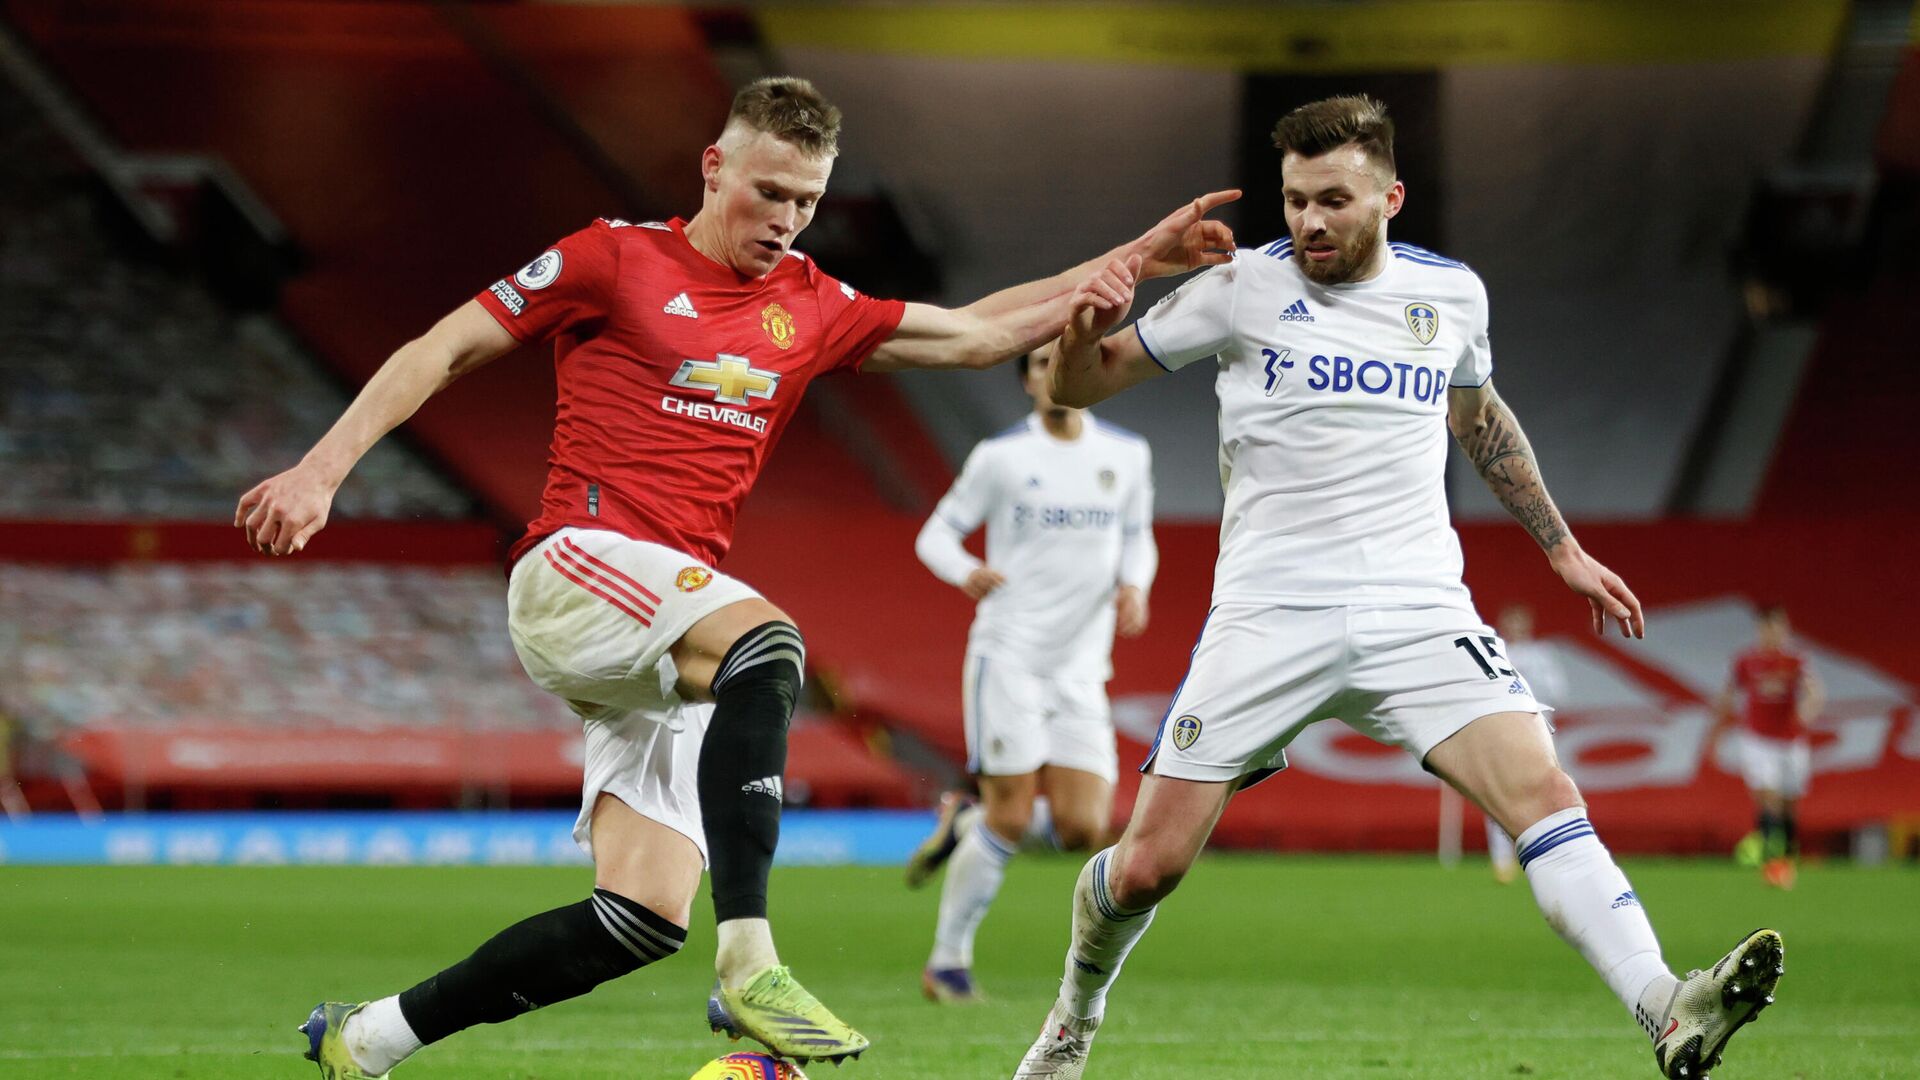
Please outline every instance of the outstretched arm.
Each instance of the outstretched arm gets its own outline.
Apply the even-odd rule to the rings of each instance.
[[[1623,636],[1644,637],[1644,616],[1639,602],[1619,577],[1581,549],[1547,491],[1532,450],[1511,409],[1501,400],[1490,380],[1478,387],[1452,387],[1449,394],[1448,426],[1489,488],[1547,553],[1551,565],[1570,588],[1588,599],[1595,633],[1604,633],[1607,617],[1617,620]]]
[[[1021,307],[984,313],[974,308],[946,309],[927,304],[909,303],[896,330],[862,366],[869,372],[911,369],[978,369],[994,366],[1056,338],[1078,298],[1107,309],[1124,308],[1130,301],[1138,257],[1125,264],[1115,261],[1097,269],[1073,291]]]
[[[515,340],[477,301],[469,301],[443,318],[423,336],[402,346],[384,363],[332,427],[296,466],[256,485],[240,498],[234,520],[235,527],[244,527],[248,544],[264,554],[283,555],[297,553],[326,523],[332,497],[353,466],[380,438],[411,416],[430,397],[463,375],[513,349]]]
[[[1181,207],[1132,241],[1063,272],[996,292],[961,308],[947,309],[925,304],[909,304],[897,330],[862,366],[867,371],[938,368],[986,368],[1005,361],[1056,337],[1067,316],[1074,294],[1092,281],[1108,283],[1103,293],[1116,291],[1122,277],[1129,292],[1136,278],[1167,276],[1230,261],[1234,239],[1229,227],[1204,215],[1240,196],[1239,190],[1206,194]]]
[[[1069,294],[1082,282],[1113,261],[1124,264],[1130,257],[1139,256],[1141,280],[1187,273],[1192,270],[1229,261],[1235,243],[1231,228],[1206,216],[1219,207],[1239,199],[1242,193],[1236,189],[1207,193],[1176,210],[1135,239],[1056,275],[996,292],[967,306],[978,314],[991,314],[1028,306]]]

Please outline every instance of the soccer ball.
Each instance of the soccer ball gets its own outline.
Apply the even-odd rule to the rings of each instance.
[[[690,1080],[808,1080],[798,1066],[761,1053],[741,1052],[726,1055],[706,1064]]]

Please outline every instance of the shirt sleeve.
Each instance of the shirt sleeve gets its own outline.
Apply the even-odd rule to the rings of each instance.
[[[1121,585],[1136,587],[1149,593],[1157,572],[1159,557],[1153,531],[1153,509],[1154,491],[1151,467],[1151,450],[1143,447],[1140,478],[1127,505],[1122,525],[1123,531],[1119,580]]]
[[[1200,359],[1216,355],[1230,343],[1236,279],[1240,268],[1240,253],[1236,252],[1233,262],[1210,268],[1187,281],[1148,310],[1133,326],[1150,357],[1165,370],[1174,371]]]
[[[872,298],[810,264],[826,337],[820,354],[826,372],[858,368],[899,327],[906,306],[904,302]]]
[[[605,320],[612,307],[618,279],[619,244],[610,225],[602,219],[562,239],[521,269],[479,293],[476,299],[515,339],[523,343],[547,340],[560,334],[580,331]]]
[[[1451,375],[1450,385],[1457,387],[1476,387],[1484,385],[1493,376],[1493,363],[1490,350],[1488,297],[1483,282],[1474,274],[1474,291],[1477,304],[1472,311],[1466,346]]]
[[[916,539],[915,550],[922,563],[940,579],[958,588],[982,563],[965,550],[962,541],[985,521],[992,497],[989,469],[983,448],[976,447],[965,463],[959,476],[937,505]]]

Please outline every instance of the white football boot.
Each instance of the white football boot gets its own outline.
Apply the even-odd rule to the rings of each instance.
[[[1708,971],[1691,971],[1676,989],[1654,1045],[1657,1066],[1668,1080],[1707,1080],[1708,1071],[1719,1063],[1722,1049],[1733,1034],[1774,1000],[1774,989],[1784,971],[1782,938],[1775,930],[1755,930]]]
[[[1014,1080],[1028,1080],[1032,1078],[1048,1078],[1052,1080],[1079,1080],[1083,1075],[1092,1040],[1101,1019],[1076,1020],[1070,1016],[1056,1003],[1051,1010],[1041,1033],[1023,1058],[1014,1076]]]

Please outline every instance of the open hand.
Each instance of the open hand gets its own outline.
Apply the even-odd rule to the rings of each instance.
[[[1571,590],[1587,598],[1590,606],[1591,622],[1595,634],[1605,635],[1608,618],[1616,620],[1623,637],[1645,638],[1645,621],[1641,604],[1619,576],[1584,552],[1570,537],[1557,545],[1549,555],[1551,565]]]
[[[262,554],[283,555],[299,553],[310,538],[326,525],[332,496],[338,486],[308,466],[302,464],[263,481],[244,494],[237,505],[234,524],[245,529],[247,543]]]
[[[1231,229],[1222,222],[1207,219],[1206,215],[1218,207],[1239,199],[1242,192],[1236,189],[1206,194],[1181,207],[1146,232],[1129,247],[1129,253],[1140,256],[1139,278],[1146,279],[1177,275],[1205,266],[1230,262],[1235,243]]]

